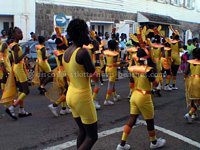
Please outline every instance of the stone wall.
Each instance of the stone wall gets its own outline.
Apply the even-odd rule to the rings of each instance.
[[[86,8],[82,7],[66,6],[58,5],[44,4],[36,3],[36,32],[37,34],[41,34],[46,36],[51,34],[53,32],[54,22],[53,18],[55,14],[61,13],[62,12],[67,16],[71,16],[74,18],[79,18],[83,19],[87,21],[93,20],[106,21],[113,21],[116,23],[120,22],[118,21],[129,20],[136,20],[136,14],[134,13],[128,13],[116,11],[107,10],[97,9]]]

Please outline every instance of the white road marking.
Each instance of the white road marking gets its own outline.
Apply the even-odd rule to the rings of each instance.
[[[182,141],[198,148],[200,148],[200,143],[188,138],[184,136],[167,129],[160,127],[155,125],[155,129],[169,135]],[[65,142],[65,143],[50,147],[43,149],[46,150],[61,150],[72,147],[72,146],[76,146],[76,140],[72,140],[72,141]],[[123,126],[121,127],[115,128],[98,133],[98,137],[100,138],[108,136],[113,134],[118,133],[123,131]],[[139,123],[139,125],[146,125],[146,122],[142,120],[140,120]],[[134,128],[137,127],[136,125]]]
[[[61,144],[55,146],[49,147],[43,150],[62,150],[76,145],[76,140],[74,140]],[[103,131],[99,133],[98,132],[98,137],[99,139],[103,137],[107,137],[106,136],[121,132],[122,132],[124,128],[123,129],[123,125],[122,127],[114,128],[109,130]],[[132,128],[138,127],[136,126]]]

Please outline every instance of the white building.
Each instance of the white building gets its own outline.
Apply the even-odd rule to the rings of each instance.
[[[28,40],[30,37],[30,32],[35,32],[35,0],[0,0],[0,31],[4,30],[2,29],[8,30],[8,28],[12,26],[16,26],[20,27],[23,31],[24,40]]]
[[[95,29],[96,31],[101,33],[110,32],[113,27],[116,27],[119,32],[124,32],[129,33],[134,32],[135,28],[135,23],[139,22],[140,24],[149,22],[151,23],[168,25],[171,23],[161,22],[166,18],[162,16],[170,17],[175,20],[181,21],[179,25],[175,24],[180,30],[184,31],[183,34],[189,29],[194,32],[198,33],[194,36],[199,36],[199,34],[197,31],[199,27],[197,24],[200,24],[200,0],[5,0],[0,0],[0,31],[4,28],[6,29],[14,24],[14,26],[19,26],[23,30],[24,34],[24,39],[27,40],[30,38],[30,32],[34,32],[34,30],[38,34],[50,35],[54,30],[56,23],[55,19],[57,14],[62,13],[66,16],[68,22],[72,18],[80,17],[86,20],[91,29]],[[144,16],[139,18],[139,13],[144,13],[144,12],[148,13],[152,16],[161,15],[156,17],[156,21],[150,17],[150,18]],[[193,30],[193,24],[196,27]],[[65,27],[68,26],[66,22]],[[187,33],[188,36],[188,30]]]

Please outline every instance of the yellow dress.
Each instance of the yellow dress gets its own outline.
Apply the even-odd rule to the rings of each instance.
[[[179,43],[177,42],[178,43],[171,44],[172,52],[172,63],[175,65],[180,65],[181,63],[180,51],[181,53],[182,49],[179,48]]]
[[[137,74],[137,79],[135,83],[135,89],[132,94],[130,101],[130,114],[135,115],[137,115],[142,114],[145,120],[154,118],[154,107],[153,105],[151,92],[152,88],[152,84],[146,76],[146,72],[147,73],[153,68],[146,66],[132,66],[128,68],[130,72]]]
[[[43,60],[42,57],[42,53],[41,49],[46,47],[42,45],[36,45],[36,50],[38,58],[37,59],[38,64],[41,70],[45,72],[46,73],[52,72],[51,71],[51,70],[50,66],[48,62],[48,59]],[[47,56],[47,50],[46,52],[46,58]]]
[[[26,82],[28,81],[28,77],[25,67],[24,60],[22,59],[19,63],[15,64],[15,62],[13,66],[13,71],[16,78],[16,82],[17,81],[21,83]],[[22,48],[18,45],[19,46],[18,57],[21,57],[22,55]],[[18,44],[15,42],[11,43],[9,46],[11,49],[16,45]],[[12,50],[13,59],[15,59],[14,56],[14,51]]]
[[[117,69],[118,63],[119,62],[115,61],[115,57],[118,57],[119,55],[119,53],[115,51],[106,50],[105,52],[104,50],[104,54],[106,57],[107,62],[106,69],[106,73],[108,76],[109,81],[111,82],[115,82],[117,77]]]
[[[200,60],[189,60],[188,63],[189,61],[190,65],[191,74],[189,78],[189,85],[188,89],[189,99],[192,100],[200,100]]]
[[[9,47],[4,50],[4,53],[2,53],[2,48],[3,42],[0,46],[0,63],[3,63],[5,68],[8,73],[10,73],[12,68],[11,67],[10,61],[9,58]],[[4,73],[3,72],[2,68],[0,68],[0,80],[4,79],[3,78]],[[4,83],[1,83],[1,89],[4,89]]]
[[[157,44],[153,44],[151,51],[152,49],[152,56],[153,60],[156,65],[156,70],[157,68],[158,73],[160,73],[162,68],[161,65],[161,48],[164,46]]]
[[[76,118],[80,117],[82,122],[85,124],[92,124],[96,122],[97,122],[97,116],[96,111],[93,100],[92,95],[92,90],[90,82],[90,78],[87,75],[85,71],[84,66],[77,63],[76,60],[76,55],[80,48],[77,48],[73,53],[71,57],[69,62],[67,63],[66,63],[63,58],[63,64],[66,75],[67,73],[68,82],[69,80],[69,85],[67,94],[66,99],[68,105],[72,112],[73,117]],[[66,50],[65,54],[67,52]]]

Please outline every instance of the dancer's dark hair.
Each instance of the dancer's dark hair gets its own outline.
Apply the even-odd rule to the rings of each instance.
[[[89,36],[89,32],[88,27],[85,21],[81,19],[75,19],[71,21],[68,26],[67,31],[69,38],[70,42],[71,41],[78,46],[82,47],[84,45],[88,45],[90,42]]]

